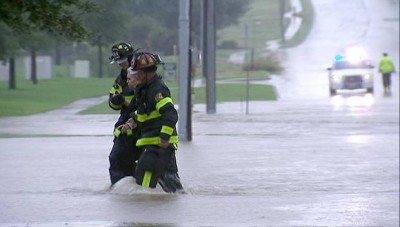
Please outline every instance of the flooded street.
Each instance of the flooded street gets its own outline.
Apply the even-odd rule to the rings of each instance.
[[[245,103],[221,103],[217,105],[217,114],[206,114],[205,105],[196,105],[193,117],[193,142],[180,142],[177,157],[180,176],[187,193],[176,195],[165,194],[160,190],[150,191],[137,187],[130,178],[122,179],[113,190],[109,191],[108,157],[112,144],[111,128],[117,115],[75,115],[74,111],[62,110],[34,116],[0,118],[0,133],[25,134],[37,134],[39,137],[15,138],[0,138],[1,157],[0,162],[0,227],[54,227],[58,226],[81,227],[152,226],[178,227],[207,226],[399,226],[399,84],[398,73],[393,76],[392,96],[383,96],[381,77],[376,70],[374,96],[352,91],[329,98],[326,66],[340,48],[355,44],[365,46],[376,63],[383,51],[389,52],[399,71],[399,1],[354,0],[345,2],[329,0],[313,0],[316,16],[314,27],[306,42],[299,47],[287,50],[283,53],[286,71],[282,78],[274,78],[273,82],[279,93],[280,100],[273,102],[249,102],[249,114],[245,115]],[[58,135],[43,137],[39,135]]]

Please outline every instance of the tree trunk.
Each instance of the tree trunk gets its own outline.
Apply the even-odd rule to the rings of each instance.
[[[57,38],[55,45],[55,65],[61,65],[61,51],[60,42]]]
[[[31,48],[31,79],[33,83],[33,84],[37,84],[38,82],[37,78],[36,65],[36,52],[35,48]]]
[[[102,78],[103,76],[103,63],[102,65],[103,59],[102,44],[102,38],[100,35],[98,38],[98,45],[97,43],[99,54],[99,60],[98,58],[99,62],[98,62],[99,64],[99,77]]]
[[[16,80],[15,76],[16,78],[15,71],[15,59],[14,57],[10,57],[9,60],[9,89],[16,89]]]

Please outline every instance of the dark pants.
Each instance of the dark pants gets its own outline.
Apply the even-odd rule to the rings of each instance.
[[[120,136],[114,139],[114,143],[111,151],[109,155],[109,162],[110,164],[109,169],[110,179],[112,185],[121,179],[127,176],[131,176],[134,177],[135,170],[136,166],[136,162],[140,155],[140,149],[137,148],[135,144],[136,142],[136,136],[128,136],[121,134]]]
[[[175,149],[174,148],[170,156],[169,162],[168,162],[164,172],[160,177],[159,182],[160,186],[162,187],[164,191],[170,193],[174,193],[178,191],[180,192],[184,192],[183,187],[180,181],[180,178],[178,174],[178,170],[175,153]]]
[[[383,73],[382,76],[383,86],[385,89],[389,89],[390,91],[391,83],[391,73]]]
[[[158,182],[160,184],[164,191],[170,193],[174,193],[178,190],[183,190],[183,188],[179,178],[178,171],[175,154],[175,148],[171,146],[165,149],[160,148],[157,146],[145,146],[139,159],[138,164],[136,168],[136,172],[135,176],[137,184],[148,187],[155,188]]]

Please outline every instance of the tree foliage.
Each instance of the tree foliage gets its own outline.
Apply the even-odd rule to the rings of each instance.
[[[127,29],[126,24],[123,20],[129,20],[130,15],[128,11],[123,9],[124,7],[124,1],[104,0],[100,1],[94,1],[97,5],[99,11],[87,13],[83,18],[83,24],[89,31],[87,39],[91,44],[98,45],[99,41],[107,43],[113,42],[118,35],[123,31]]]
[[[41,37],[38,32],[48,33],[50,38],[43,39],[47,44],[52,43],[52,38],[67,44],[66,40],[84,41],[96,46],[101,50],[103,46],[110,47],[114,42],[127,41],[144,50],[155,51],[165,54],[173,54],[174,46],[178,46],[179,28],[179,0],[158,0],[154,1],[142,0],[119,1],[109,0],[0,0],[0,57],[9,55],[14,49],[28,47],[27,43],[23,41],[24,37],[32,36],[29,41],[35,43],[41,50],[47,46],[40,47],[40,42],[35,41],[33,37]],[[218,29],[237,23],[240,17],[247,11],[250,0],[214,0],[215,5],[216,27]],[[202,0],[191,0],[191,37],[201,37],[201,25],[200,20]],[[199,42],[199,38],[195,40]]]
[[[32,31],[43,30],[55,35],[62,36],[72,39],[84,39],[88,31],[82,26],[81,19],[84,13],[97,10],[96,5],[89,1],[85,0],[65,0],[61,1],[53,0],[32,0],[28,1],[24,0],[2,0],[0,3],[0,21],[1,21],[13,30],[19,33],[28,34]]]
[[[115,2],[109,3],[108,7],[114,7],[118,5],[118,10],[108,12],[106,17],[116,18],[114,28],[110,29],[120,28],[119,32],[112,31],[108,33],[114,37],[114,42],[122,40],[130,42],[143,49],[160,51],[166,54],[171,54],[173,50],[173,46],[178,45],[179,27],[179,1],[175,0],[160,0],[154,1],[137,0],[133,1],[124,1],[123,3]],[[237,23],[239,18],[247,11],[250,1],[238,0],[219,0],[211,2],[215,2],[216,28],[219,29]],[[201,23],[200,19],[201,11],[201,1],[197,0],[192,0],[191,13],[191,27],[192,37],[200,37]],[[104,28],[105,26],[97,24],[97,28]],[[115,14],[118,16],[111,16]]]

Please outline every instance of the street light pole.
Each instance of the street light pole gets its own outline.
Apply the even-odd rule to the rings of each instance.
[[[284,22],[285,6],[285,0],[279,0],[280,12],[280,23],[281,33],[281,37],[282,43],[285,43],[285,29]]]
[[[206,82],[206,110],[207,114],[212,114],[216,113],[216,91],[215,58],[215,40],[216,42],[215,33],[215,19],[214,0],[203,0],[203,33],[202,58],[203,68],[203,72],[205,76]]]
[[[179,114],[178,131],[181,141],[190,141],[191,139],[189,133],[188,127],[191,127],[188,123],[190,111],[191,106],[187,104],[191,102],[187,99],[191,98],[189,83],[190,83],[189,76],[190,78],[189,69],[189,23],[189,14],[190,0],[180,0],[179,21],[179,85]]]
[[[249,69],[246,69],[246,111],[246,115],[249,114]],[[249,28],[247,22],[246,22],[244,26],[245,26],[245,55],[246,56],[247,52],[249,48],[248,48],[249,30]],[[245,63],[247,62],[246,57],[245,57]]]

